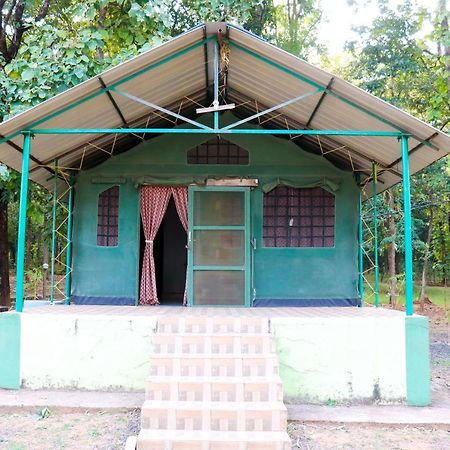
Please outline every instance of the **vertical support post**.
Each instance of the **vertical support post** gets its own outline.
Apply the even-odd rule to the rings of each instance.
[[[70,184],[68,195],[68,208],[67,229],[67,233],[66,240],[67,238],[66,257],[66,269],[65,292],[66,297],[65,300],[65,304],[70,304],[71,278],[71,263],[72,255],[71,257],[72,249],[72,234],[73,212],[73,206],[74,184],[74,177],[73,173],[71,173],[69,182]]]
[[[403,197],[404,223],[404,235],[405,257],[405,292],[406,296],[405,301],[406,311],[406,315],[409,316],[413,315],[413,275],[412,252],[412,231],[411,208],[410,176],[409,167],[408,136],[401,135],[402,167]]]
[[[376,163],[372,160],[372,188],[373,210],[373,222],[374,244],[374,276],[375,278],[374,283],[375,293],[374,291],[375,299],[375,306],[378,307],[379,305],[379,269],[378,246],[378,225],[377,202],[377,192],[376,188],[377,182],[377,168]]]
[[[53,303],[54,301],[55,279],[55,267],[56,245],[56,229],[57,207],[57,193],[58,175],[57,177],[58,169],[58,161],[55,159],[54,166],[55,173],[54,178],[53,198],[52,219],[52,234],[51,257],[51,273],[50,296],[50,302]]]
[[[213,104],[214,108],[218,108],[219,104],[218,96],[219,88],[219,44],[216,39],[214,42],[214,99]],[[219,130],[219,111],[214,111],[214,130]]]
[[[25,262],[25,245],[26,235],[27,213],[28,189],[29,163],[32,137],[31,132],[23,132],[24,140],[22,158],[21,186],[20,193],[19,217],[18,232],[17,254],[16,269],[16,312],[23,312],[24,294],[24,284]]]
[[[358,220],[358,255],[359,280],[358,287],[361,301],[360,306],[364,306],[364,279],[363,272],[364,274],[363,253],[363,230],[362,207],[362,192],[360,187],[359,192]],[[358,173],[357,181],[360,182],[360,177]]]

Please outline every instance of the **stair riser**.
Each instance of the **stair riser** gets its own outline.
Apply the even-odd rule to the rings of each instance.
[[[282,387],[281,383],[237,383],[206,383],[201,381],[193,383],[184,383],[182,379],[178,382],[174,381],[153,383],[151,382],[147,383],[146,395],[146,399],[154,401],[186,401],[223,402],[282,401],[283,397]]]
[[[287,424],[287,412],[284,410],[266,411],[244,411],[246,410],[232,411],[214,410],[214,411],[162,409],[155,409],[149,410],[144,408],[141,413],[141,424],[143,429],[162,430],[176,430],[193,431],[197,430],[228,431],[285,431]]]
[[[168,334],[160,335],[155,336],[153,352],[158,353],[178,353],[193,354],[197,353],[208,354],[242,354],[275,353],[275,342],[274,337],[268,334],[260,336],[248,336],[244,335],[238,336],[225,336],[196,335],[196,336]]]
[[[209,334],[218,333],[269,333],[269,323],[267,319],[257,318],[228,318],[216,317],[212,318],[202,317],[165,317],[158,320],[158,333],[205,333]]]
[[[150,376],[182,376],[191,377],[195,376],[234,377],[257,377],[278,375],[279,371],[277,356],[246,357],[242,358],[231,357],[225,358],[205,356],[194,358],[157,355],[152,355],[150,366]]]
[[[233,443],[227,442],[191,441],[177,442],[143,439],[138,439],[137,450],[291,450],[291,444],[286,442],[231,442]]]

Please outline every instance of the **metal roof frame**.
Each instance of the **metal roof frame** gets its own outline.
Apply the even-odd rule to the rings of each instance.
[[[148,135],[179,133],[221,134],[267,134],[297,138],[318,137],[317,148],[324,157],[332,153],[338,154],[352,171],[363,173],[366,177],[362,184],[370,181],[370,164],[375,161],[380,168],[380,173],[392,173],[388,180],[383,180],[378,192],[400,181],[402,171],[397,167],[401,161],[398,153],[394,159],[371,154],[338,139],[342,137],[400,138],[405,135],[415,141],[410,155],[429,147],[438,153],[433,160],[447,155],[449,150],[433,144],[432,139],[445,137],[450,144],[450,137],[428,126],[430,132],[425,138],[407,127],[402,126],[335,90],[336,83],[344,81],[335,76],[329,74],[326,83],[318,81],[311,76],[279,62],[280,57],[296,58],[303,66],[307,63],[284,52],[243,29],[229,24],[218,23],[199,26],[145,54],[149,55],[178,40],[197,33],[197,37],[174,51],[163,52],[161,57],[108,83],[103,79],[118,70],[126,63],[120,65],[1,124],[0,129],[10,127],[21,119],[64,95],[69,98],[60,107],[49,113],[30,121],[9,134],[0,134],[0,159],[8,165],[8,158],[2,158],[1,145],[5,144],[22,153],[22,149],[15,139],[24,133],[31,132],[34,136],[45,135],[96,135],[94,140],[100,139],[100,135],[112,135],[108,139],[115,142],[122,134],[135,135],[138,139]],[[205,71],[204,95],[207,99],[212,86],[215,105],[219,104],[221,45],[227,45],[231,51],[235,50],[266,67],[272,68],[316,89],[294,95],[294,88],[288,98],[275,104],[266,106],[263,111],[257,110],[249,115],[225,126],[219,126],[219,110],[213,112],[214,126],[210,127],[181,113],[181,104],[177,113],[171,107],[154,102],[119,87],[202,48],[202,61]],[[119,120],[120,127],[45,127],[43,126],[97,98],[106,95],[110,106]],[[343,129],[339,128],[321,129],[312,125],[316,118],[327,105],[328,97],[334,98],[382,124],[381,129],[365,128]],[[242,128],[245,123],[251,123],[278,110],[286,121],[294,119],[287,109],[309,98],[314,98],[315,94],[320,94],[319,98],[304,108],[313,107],[303,122],[296,120],[301,126],[281,128],[268,126],[270,120],[264,121],[264,128]],[[149,126],[149,119],[145,127],[132,125],[142,119],[127,117],[128,113],[121,106],[119,97],[123,97],[132,102],[138,103],[154,113],[159,112],[161,121],[171,116],[177,120],[170,127],[162,126],[160,122],[151,121],[156,126]],[[31,175],[44,169],[53,176],[54,170],[48,165],[59,156],[55,153],[49,158],[43,158],[38,155],[29,155],[34,165],[30,171]],[[95,79],[100,87],[88,94],[75,99],[74,91]],[[90,144],[93,140],[83,138],[83,143],[58,154],[66,155],[76,153],[82,158],[79,148]],[[320,135],[336,141],[337,147],[323,151]],[[187,123],[190,127],[174,126],[178,120]],[[255,51],[251,46],[263,46],[264,51]],[[226,36],[222,37],[216,33],[226,28]],[[401,111],[383,102],[382,107]],[[136,63],[143,55],[132,59],[128,64]],[[43,181],[41,176],[37,181],[46,186],[48,178]],[[373,97],[359,89],[358,95]],[[267,56],[276,50],[277,58]],[[355,160],[366,161],[363,167]],[[221,86],[228,91],[235,87]],[[207,55],[213,55],[212,65]],[[213,76],[211,82],[209,74],[212,70]],[[139,117],[145,117],[142,110]],[[402,112],[410,120],[411,116]],[[415,119],[420,125],[425,124]],[[255,105],[258,100],[255,96]]]

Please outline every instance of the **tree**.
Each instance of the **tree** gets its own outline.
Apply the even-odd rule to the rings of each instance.
[[[17,55],[21,46],[26,32],[33,28],[34,25],[44,19],[48,13],[50,4],[50,0],[35,1],[13,0],[9,1],[4,0],[0,0],[0,71],[4,73],[6,65],[12,62]],[[9,263],[8,248],[8,192],[5,187],[9,176],[1,165],[0,182],[0,306],[10,307]],[[8,113],[5,91],[0,84],[0,122],[3,121],[4,115]]]
[[[276,45],[284,49],[289,52],[306,59],[310,59],[316,54],[323,52],[324,48],[318,43],[317,34],[318,27],[322,19],[322,11],[317,0],[286,0],[286,2],[278,4],[275,9],[274,17],[275,19],[274,40]]]

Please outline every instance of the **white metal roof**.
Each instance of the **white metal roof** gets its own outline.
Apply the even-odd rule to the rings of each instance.
[[[326,94],[317,93],[254,121],[267,128],[309,128],[313,129],[400,131],[414,135],[409,140],[411,173],[415,173],[448,154],[450,150],[450,137],[406,113],[339,78],[280,49],[241,28],[223,23],[209,23],[197,27],[171,40],[70,89],[0,124],[0,139],[5,136],[9,141],[0,144],[0,161],[20,172],[21,165],[22,130],[32,128],[104,128],[174,126],[173,118],[112,92],[106,93],[103,85],[110,86],[134,74],[133,79],[120,85],[122,91],[189,117],[196,119],[195,107],[210,105],[213,80],[213,48],[211,43],[204,44],[205,38],[217,34],[219,28],[223,33],[228,51],[222,64],[226,64],[226,85],[221,87],[223,100],[236,103],[235,113],[241,118],[312,91],[315,86],[329,87]],[[52,165],[56,157],[60,167],[80,169],[91,167],[110,155],[130,148],[141,140],[144,136],[71,134],[67,135],[37,135],[33,138],[30,166],[30,178],[46,187],[51,187]],[[320,153],[342,166],[361,171],[365,177],[369,177],[372,160],[380,166],[378,190],[382,191],[401,180],[400,144],[393,137],[301,136],[292,140],[309,151]],[[156,65],[151,70],[139,73],[150,65]],[[77,103],[91,96],[89,100]]]

